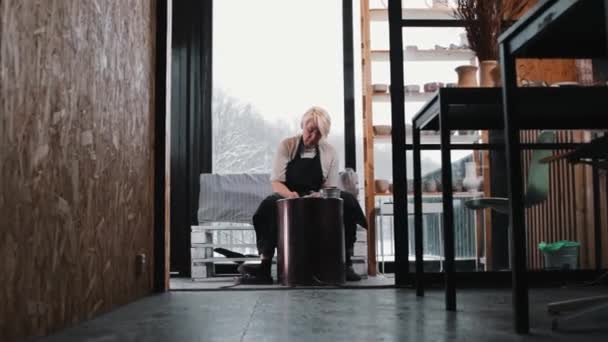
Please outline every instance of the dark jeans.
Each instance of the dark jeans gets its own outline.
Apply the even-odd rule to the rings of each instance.
[[[278,235],[277,206],[276,202],[283,197],[275,193],[269,196],[261,202],[253,217],[253,223],[256,233],[257,246],[259,253],[268,256],[274,256],[274,251],[277,246]],[[347,259],[349,259],[348,251],[353,249],[356,238],[356,225],[358,224],[367,229],[367,222],[364,214],[356,198],[350,193],[342,191],[340,196],[343,201],[343,217],[345,232],[345,247],[347,251]]]

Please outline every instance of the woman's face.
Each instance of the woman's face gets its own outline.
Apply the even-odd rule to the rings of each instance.
[[[311,120],[304,126],[303,131],[303,139],[304,145],[308,147],[315,146],[317,145],[322,137],[322,136],[318,128],[315,123]]]

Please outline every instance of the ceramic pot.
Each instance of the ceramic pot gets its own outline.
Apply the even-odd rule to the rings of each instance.
[[[453,192],[462,192],[463,190],[463,180],[461,179],[457,179],[454,181],[453,188]]]
[[[424,182],[424,187],[423,191],[428,192],[437,192],[437,183],[435,179],[429,179]]]
[[[462,65],[455,69],[458,75],[458,87],[478,87],[477,77],[477,73],[478,67],[471,65]]]
[[[419,93],[420,91],[420,86],[415,84],[404,85],[404,93],[407,94]]]
[[[460,39],[460,44],[463,48],[467,48],[469,47],[469,43],[468,39],[467,34],[468,33],[464,32],[459,35]]]
[[[380,135],[384,136],[387,135],[391,135],[391,133],[392,127],[389,125],[374,125],[373,127],[373,131],[375,135]]]
[[[501,73],[500,65],[498,65],[490,71],[491,76],[494,83],[496,87],[500,87],[502,86]]]
[[[436,191],[438,192],[442,192],[443,190],[443,186],[441,180],[436,178],[435,181],[436,187]]]
[[[384,93],[388,92],[388,84],[374,84],[373,83],[372,88],[375,93]]]
[[[480,76],[479,78],[481,87],[495,87],[498,85],[494,82],[491,71],[496,68],[498,64],[496,60],[485,60],[480,62],[480,67],[479,72]]]
[[[441,82],[428,82],[430,83],[425,83],[423,87],[425,93],[432,93],[436,91],[440,88],[444,86],[445,85]]]
[[[389,189],[389,181],[384,179],[376,179],[375,182],[375,189],[377,193],[386,193]]]
[[[466,162],[465,165],[465,177],[462,182],[463,188],[470,192],[474,192],[478,191],[480,184],[481,186],[482,178],[477,176],[476,169],[476,162]]]

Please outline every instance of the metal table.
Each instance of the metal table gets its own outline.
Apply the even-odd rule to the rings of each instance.
[[[519,131],[527,126],[529,118],[522,114],[528,106],[521,90],[517,87],[515,58],[604,58],[608,56],[608,0],[540,0],[538,4],[499,37],[501,71],[503,76],[503,117],[505,128],[505,140],[507,159],[510,207],[509,220],[513,228],[512,241],[515,253],[512,254],[513,273],[514,320],[516,333],[529,333],[529,306],[526,267],[526,256],[524,226],[525,222],[523,200],[523,183],[521,169]],[[595,129],[608,128],[608,117],[605,112],[608,102],[608,91],[604,86],[602,89],[586,88],[577,88],[565,89],[567,98],[554,97],[542,99],[539,104],[559,111],[554,112],[548,111],[544,128],[584,129]],[[568,112],[559,109],[556,105],[563,104],[566,99],[573,101],[570,105],[572,111]],[[584,113],[583,118],[577,114],[579,110]]]
[[[450,140],[452,130],[503,130],[503,121],[501,88],[441,88],[413,118],[414,200],[414,209],[417,292],[420,296],[424,292],[422,258],[422,201],[420,159],[420,151],[426,149],[441,149],[442,173],[443,224],[444,228],[446,310],[456,311],[456,299],[454,266],[454,235],[452,177],[451,168],[451,150],[478,150],[505,149],[503,144],[453,144]],[[521,106],[517,114],[521,121],[520,129],[585,129],[603,127],[608,127],[608,116],[598,117],[596,108],[608,108],[608,87],[572,88],[543,87],[541,88],[519,88],[515,91],[526,106]],[[571,149],[581,145],[575,143],[535,144],[520,144],[520,149]],[[440,145],[420,145],[420,135],[423,130],[439,131]],[[524,231],[525,223],[522,218],[523,226],[520,226],[518,232],[513,231],[512,237],[522,243],[511,255],[512,259],[523,253],[525,262],[525,238]],[[512,277],[521,276],[520,270],[513,266]],[[510,168],[511,172],[522,169],[520,164],[516,169]],[[514,285],[514,292],[519,290]]]

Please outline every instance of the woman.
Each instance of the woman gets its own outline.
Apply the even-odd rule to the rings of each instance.
[[[243,283],[272,284],[271,265],[277,243],[278,232],[277,221],[277,200],[284,198],[296,198],[304,196],[318,196],[321,188],[338,186],[338,160],[336,151],[326,140],[331,124],[329,115],[323,108],[313,107],[305,112],[301,120],[302,134],[284,139],[280,144],[274,159],[271,174],[271,183],[273,194],[262,201],[253,217],[253,223],[256,233],[257,245],[262,261],[260,265],[253,265],[243,264],[238,268],[243,277],[239,280]],[[346,278],[350,281],[361,280],[360,276],[355,273],[352,267],[351,257],[356,236],[356,225],[358,224],[366,228],[367,224],[364,214],[354,196],[347,192],[342,192],[345,233],[346,259]]]

